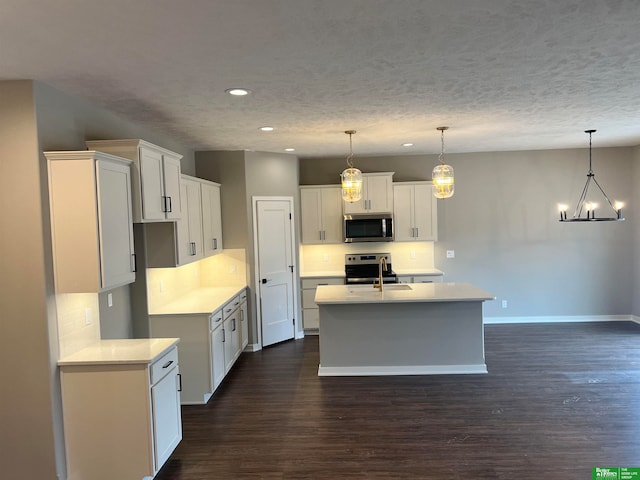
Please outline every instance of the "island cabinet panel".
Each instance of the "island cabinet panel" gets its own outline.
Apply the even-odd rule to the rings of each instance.
[[[432,193],[432,182],[397,182],[393,184],[394,210],[394,241],[437,241],[437,200]]]
[[[329,186],[304,186],[300,188],[302,220],[302,244],[320,244],[343,243],[343,238],[342,226],[343,222],[341,188],[335,185]]]
[[[393,213],[393,172],[383,172],[381,173],[363,173],[363,183],[362,196],[361,200],[352,203],[348,202],[343,202],[343,210],[345,214],[382,213]]]
[[[310,330],[306,333],[311,333],[319,328],[319,311],[318,306],[314,300],[317,286],[322,285],[344,285],[344,278],[340,277],[315,277],[313,278],[304,278],[301,280],[302,294],[302,301],[303,327],[305,331]]]
[[[153,363],[130,363],[67,365],[61,367],[61,377],[66,456],[69,480],[86,480],[139,479],[155,476],[182,438],[181,416],[179,394],[180,383],[177,348],[176,347]]]
[[[176,153],[140,139],[125,139],[123,140],[98,140],[85,142],[88,148],[120,156],[133,161],[132,173],[133,217],[136,223],[168,221],[176,220],[181,217],[180,192],[180,179],[181,171],[180,160],[182,156]]]
[[[131,199],[130,160],[94,151],[67,152],[45,152],[48,164],[50,208],[53,251],[55,288],[58,293],[73,293],[98,292],[135,282],[135,264]]]

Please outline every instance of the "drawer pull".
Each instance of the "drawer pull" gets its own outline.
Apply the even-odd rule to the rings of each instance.
[[[169,361],[161,367],[164,369],[168,368],[170,365],[174,363],[174,362],[175,361],[171,360]]]

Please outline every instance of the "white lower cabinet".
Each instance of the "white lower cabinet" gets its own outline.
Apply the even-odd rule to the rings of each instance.
[[[249,321],[248,316],[248,310],[247,295],[246,290],[240,296],[240,319],[241,327],[240,331],[241,337],[241,349],[242,351],[247,347],[249,339],[248,338],[248,325]]]
[[[313,278],[304,278],[301,280],[302,294],[302,302],[303,328],[306,330],[315,330],[319,329],[319,306],[314,302],[317,285],[344,285],[344,277],[315,277]]]
[[[439,275],[398,275],[398,282],[401,283],[442,283],[443,279],[443,275],[437,274]]]
[[[181,338],[181,350],[182,404],[206,404],[243,351],[243,324],[241,320],[242,304],[246,305],[246,288],[239,295],[235,295],[219,309],[211,313],[154,315],[150,315],[150,334],[151,338],[176,337]]]
[[[180,400],[180,379],[177,348],[175,344],[153,362],[77,363],[61,365],[61,376],[65,445],[67,460],[68,480],[87,480],[140,479],[155,476],[182,439]]]

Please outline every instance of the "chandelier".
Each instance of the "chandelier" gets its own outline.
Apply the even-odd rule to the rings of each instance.
[[[618,202],[612,203],[596,179],[592,169],[592,134],[597,131],[592,129],[584,132],[589,134],[589,169],[587,175],[587,179],[582,192],[575,209],[573,216],[567,220],[567,214],[568,205],[559,204],[560,216],[560,222],[609,221],[623,221],[622,212],[623,202]],[[592,201],[587,199],[588,192],[592,182],[596,185],[609,206],[612,209],[615,216],[611,217],[596,217],[596,210],[599,205]],[[582,217],[583,212],[586,212],[586,217]]]
[[[436,129],[441,132],[441,152],[439,156],[440,165],[435,166],[432,173],[433,189],[434,197],[443,199],[452,197],[454,193],[454,174],[453,167],[444,163],[444,132],[450,127],[443,126]]]
[[[350,150],[347,159],[348,168],[344,170],[341,174],[342,198],[344,201],[352,203],[359,201],[362,197],[362,172],[353,166],[352,135],[357,132],[354,130],[348,130],[344,132],[349,135]]]

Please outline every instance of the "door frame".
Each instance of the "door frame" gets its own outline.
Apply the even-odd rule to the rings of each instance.
[[[296,238],[295,207],[294,197],[290,196],[252,196],[253,232],[253,253],[255,294],[254,305],[256,305],[256,329],[257,333],[258,349],[262,349],[263,344],[262,329],[261,288],[259,265],[258,230],[257,224],[258,220],[258,202],[263,201],[284,201],[289,202],[291,217],[291,241],[293,268],[292,276],[293,288],[294,339],[299,339],[304,337],[304,333],[299,327],[301,324],[301,315],[299,315],[299,287],[298,289],[299,277],[297,247]]]

